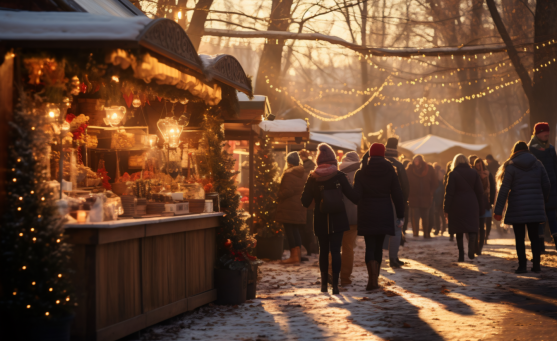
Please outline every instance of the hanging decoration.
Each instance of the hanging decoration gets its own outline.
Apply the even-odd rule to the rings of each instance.
[[[416,105],[414,112],[419,112],[419,120],[421,124],[428,127],[432,126],[439,125],[438,116],[439,118],[439,112],[434,104],[430,103],[424,100],[422,103]]]

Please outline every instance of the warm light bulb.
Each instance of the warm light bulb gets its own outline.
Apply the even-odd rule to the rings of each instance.
[[[48,115],[49,115],[50,118],[54,118],[55,117],[55,113],[52,111],[50,111]]]
[[[23,266],[22,269],[25,270],[26,268],[26,266]]]
[[[178,13],[178,19],[182,19],[182,12],[181,9]]]
[[[111,117],[112,120],[116,120],[118,117],[119,116],[115,113],[113,113]]]

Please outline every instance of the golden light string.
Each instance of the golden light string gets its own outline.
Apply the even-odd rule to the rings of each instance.
[[[510,125],[507,127],[495,133],[486,134],[491,137],[494,137],[507,132],[521,122],[526,116],[530,114],[530,110],[528,108],[525,113],[518,119]],[[461,135],[464,135],[474,137],[481,137],[487,135],[485,134],[478,134],[466,132],[457,129],[449,123],[443,117],[439,116],[439,119],[451,130]]]
[[[334,122],[343,120],[352,116],[359,112],[367,106],[374,99],[376,95],[382,91],[383,87],[387,84],[391,77],[388,77],[378,90],[363,104],[361,106],[345,115],[332,118],[328,118],[317,115],[317,113],[324,115],[333,116],[335,115],[328,114],[324,112],[314,108],[308,105],[304,105],[292,96],[290,96],[293,101],[303,110],[312,116],[321,120],[324,121]]]

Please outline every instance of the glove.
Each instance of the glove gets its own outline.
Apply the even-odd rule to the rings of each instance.
[[[396,224],[398,228],[399,226],[399,228],[403,226],[404,224],[404,218],[400,219],[397,219]]]
[[[494,214],[494,216],[493,216],[495,220],[500,221],[502,220],[502,215]]]

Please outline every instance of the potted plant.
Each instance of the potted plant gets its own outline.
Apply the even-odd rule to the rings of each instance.
[[[248,290],[249,292],[249,298],[255,298],[255,288],[256,282],[253,281],[253,273],[257,274],[257,266],[262,263],[257,257],[250,255],[248,251],[251,249],[256,242],[252,237],[247,237],[251,239],[248,248],[240,249],[236,249],[233,242],[229,239],[225,242],[224,246],[228,251],[223,254],[219,259],[218,265],[215,271],[215,285],[217,289],[217,303],[227,305],[235,305],[243,303],[248,299]]]
[[[0,279],[0,340],[69,340],[75,300],[71,286],[69,261],[71,248],[65,242],[63,226],[63,217],[59,214],[55,199],[55,192],[46,181],[45,160],[49,156],[45,147],[50,142],[50,138],[45,132],[41,107],[31,103],[20,90],[21,101],[10,123],[10,142],[7,149],[7,168],[11,170],[5,190],[6,199],[0,218],[0,268],[2,272]]]

